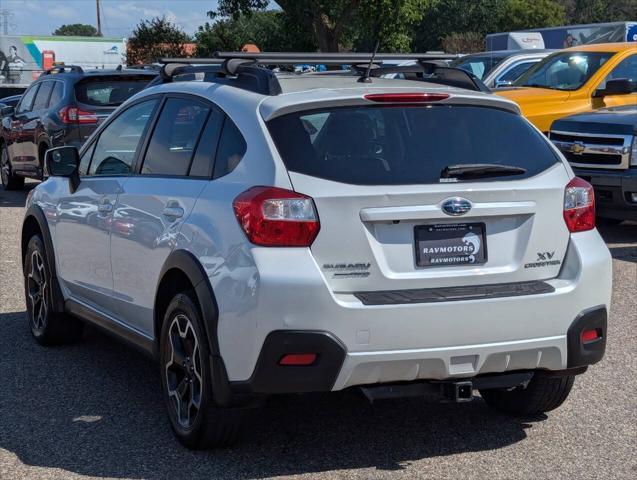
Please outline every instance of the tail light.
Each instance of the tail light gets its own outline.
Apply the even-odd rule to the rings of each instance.
[[[364,98],[371,101],[383,103],[423,103],[439,101],[449,98],[449,94],[443,93],[435,93],[417,92],[413,93],[405,92],[401,92],[397,93],[370,94],[364,95]]]
[[[595,200],[593,187],[587,182],[580,178],[576,177],[569,182],[565,188],[564,207],[563,216],[568,229],[572,233],[586,231],[595,228]]]
[[[97,116],[95,112],[87,111],[75,106],[66,106],[59,111],[59,115],[62,122],[66,124],[93,124],[97,123]]]
[[[320,228],[320,223],[312,198],[292,191],[273,187],[254,187],[242,193],[234,200],[233,205],[236,217],[249,240],[254,244],[262,246],[281,247],[309,247],[316,237]]]

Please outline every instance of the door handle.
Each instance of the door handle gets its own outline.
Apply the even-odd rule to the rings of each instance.
[[[176,206],[167,206],[163,209],[162,214],[165,216],[171,219],[177,219],[183,217],[184,213],[184,209],[182,207]]]

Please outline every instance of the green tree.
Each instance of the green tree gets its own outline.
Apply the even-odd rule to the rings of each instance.
[[[450,35],[466,32],[473,32],[483,36],[487,33],[499,31],[500,24],[509,0],[485,0],[477,1],[455,0],[435,0],[425,13],[415,35],[412,47],[415,51],[438,50],[442,49],[442,42],[444,38]]]
[[[178,27],[164,17],[156,17],[149,20],[142,20],[134,29],[132,35],[128,38],[127,53],[127,63],[130,65],[156,62],[160,57],[184,57],[187,53],[185,44],[190,42],[190,38]]]
[[[249,14],[241,14],[221,19],[211,24],[207,23],[199,28],[195,35],[197,46],[197,56],[203,57],[211,56],[214,51],[239,51],[244,44],[254,43],[263,51],[311,51],[316,50],[316,45],[311,34],[301,26],[291,21],[289,17],[280,11],[257,11]]]
[[[356,17],[357,21],[353,22],[354,28],[348,33],[352,38],[353,47],[359,51],[373,51],[377,42],[379,42],[379,50],[391,52],[407,52],[411,50],[413,36],[427,8],[431,5],[431,0],[362,0]]]
[[[581,24],[606,22],[635,20],[637,16],[637,0],[557,0],[564,8],[566,12],[566,24]]]
[[[499,22],[501,30],[505,31],[529,29],[563,25],[566,23],[565,8],[554,0],[508,0],[507,5]]]
[[[84,36],[93,37],[97,36],[97,32],[96,28],[91,25],[85,24],[76,23],[76,24],[63,25],[55,30],[52,35],[59,36]]]
[[[290,19],[294,23],[307,29],[311,32],[320,50],[326,52],[333,52],[341,50],[344,36],[362,0],[276,0],[277,4]],[[270,4],[269,0],[219,0],[217,10],[208,12],[211,18],[230,16],[236,18],[240,15],[249,15],[256,10],[263,10]]]

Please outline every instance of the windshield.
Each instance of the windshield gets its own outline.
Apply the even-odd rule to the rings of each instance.
[[[440,184],[445,168],[485,167],[495,172],[490,179],[501,181],[531,177],[541,172],[558,162],[545,138],[518,115],[498,109],[472,106],[432,106],[397,105],[378,107],[340,107],[291,113],[268,121],[268,127],[280,154],[289,171],[343,183],[364,185]]]
[[[499,63],[505,58],[501,56],[487,55],[481,56],[467,56],[456,60],[451,63],[451,67],[460,68],[473,74],[481,80]]]
[[[547,57],[528,71],[514,83],[515,86],[543,88],[570,91],[579,89],[597,72],[602,65],[612,57],[615,53],[589,52],[572,52],[564,51]]]

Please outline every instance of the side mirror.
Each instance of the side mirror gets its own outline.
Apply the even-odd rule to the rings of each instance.
[[[505,81],[499,80],[495,82],[495,88],[507,87],[512,85],[513,83],[512,81],[504,80]]]
[[[46,170],[49,176],[58,177],[65,177],[69,178],[71,194],[75,192],[79,186],[80,180],[78,169],[80,163],[79,152],[77,148],[73,146],[63,146],[61,147],[53,148],[46,151],[45,156],[45,160]]]
[[[13,115],[15,111],[15,107],[13,106],[3,106],[0,110],[0,117],[2,117],[6,116]]]
[[[46,166],[49,176],[70,177],[75,173],[76,173],[79,166],[79,153],[76,147],[72,146],[64,146],[46,150],[45,157]]]
[[[602,97],[612,95],[624,95],[633,93],[637,91],[637,82],[626,79],[614,79],[606,82],[606,88],[597,90],[594,95],[596,97]]]

